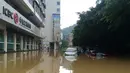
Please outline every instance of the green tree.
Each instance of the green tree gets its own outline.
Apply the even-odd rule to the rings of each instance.
[[[94,47],[98,45],[98,48],[99,46],[100,50],[105,51],[112,54],[117,53],[117,54],[124,53],[124,54],[129,52],[130,50],[130,32],[129,34],[130,28],[130,21],[129,23],[130,17],[130,1],[128,0],[97,0],[97,4],[95,8],[91,7],[89,11],[84,12],[80,13],[78,13],[79,15],[79,19],[81,19],[77,21],[77,26],[74,28],[73,33],[74,35],[73,44],[77,46],[81,46],[85,47],[87,46]]]
[[[63,48],[67,48],[68,46],[68,41],[64,40],[62,40],[61,48],[62,47]]]

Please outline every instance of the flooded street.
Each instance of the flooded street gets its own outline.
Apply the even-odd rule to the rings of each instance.
[[[91,59],[84,55],[79,55],[81,56],[77,57],[77,60],[73,62],[68,61],[65,57],[58,55],[59,56],[54,56],[53,53],[41,52],[35,51],[31,51],[33,52],[23,52],[15,53],[1,54],[0,57],[0,73],[130,73],[130,60],[126,60],[113,58],[99,59]]]

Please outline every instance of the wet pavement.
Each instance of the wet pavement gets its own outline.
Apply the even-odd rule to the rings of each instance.
[[[95,59],[88,58],[88,57],[84,55],[80,55],[80,56],[76,58],[77,60],[73,62],[71,61],[69,61],[64,57],[58,54],[56,55],[52,54],[54,53],[45,52],[33,51],[31,52],[20,52],[16,53],[0,54],[0,73],[130,73],[130,60],[119,59],[115,58]]]

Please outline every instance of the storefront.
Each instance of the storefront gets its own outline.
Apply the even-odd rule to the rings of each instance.
[[[8,4],[4,1],[0,1],[0,3],[3,3],[1,4],[0,5],[0,52],[4,52],[19,51],[34,50],[40,49],[39,48],[40,39],[42,39],[42,37],[40,35],[40,28],[37,27],[22,15]]]
[[[0,30],[0,50],[3,51],[4,51],[4,37],[3,30]]]

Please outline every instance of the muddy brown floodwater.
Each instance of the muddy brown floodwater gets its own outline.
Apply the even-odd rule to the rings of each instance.
[[[69,61],[64,57],[59,55],[55,56],[54,57],[53,53],[41,52],[37,51],[33,51],[33,52],[12,53],[6,54],[0,54],[0,73],[130,73],[130,60],[121,59],[113,58],[98,59],[94,59],[88,58],[88,57],[84,55],[79,55],[81,56],[77,57],[77,60],[73,62]]]

